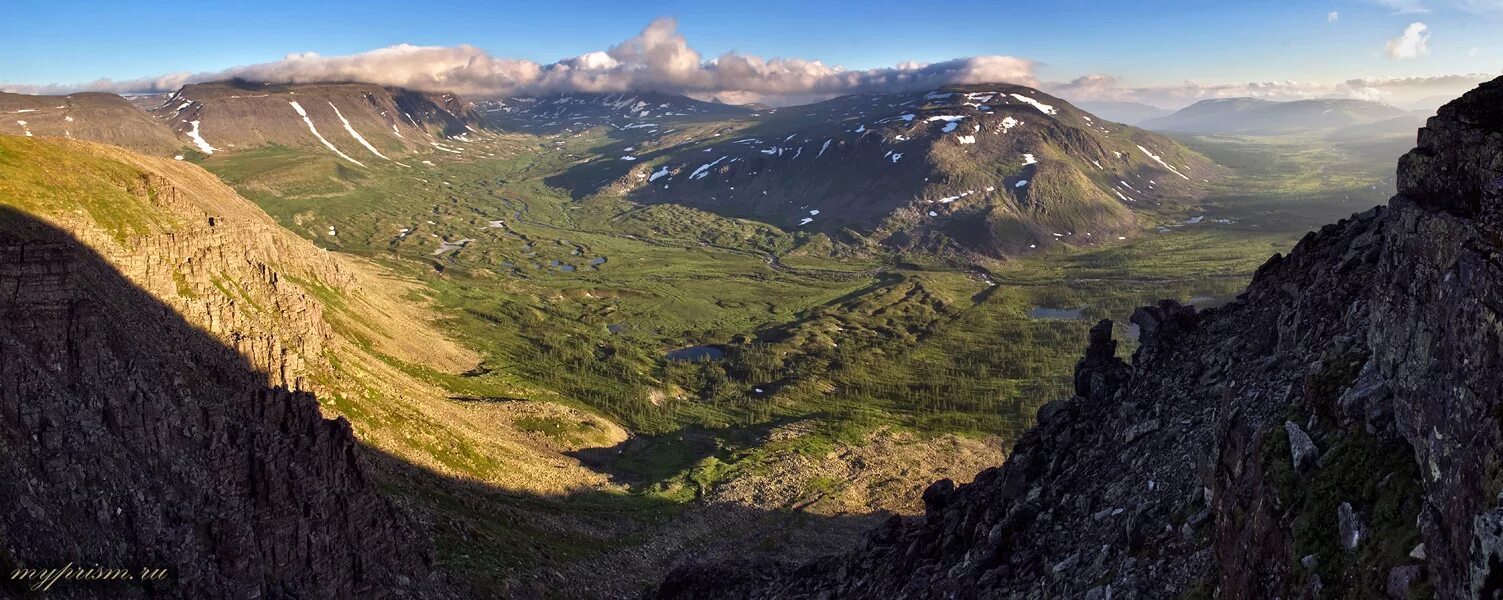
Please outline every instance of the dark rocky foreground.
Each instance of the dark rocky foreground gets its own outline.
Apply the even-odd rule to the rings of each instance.
[[[962,487],[940,480],[923,495],[928,510],[921,518],[893,519],[850,553],[807,564],[685,564],[660,587],[660,598],[1496,598],[1503,594],[1503,321],[1503,82],[1500,77],[1442,108],[1419,133],[1418,146],[1399,163],[1399,194],[1388,204],[1309,233],[1288,256],[1273,256],[1236,302],[1203,312],[1168,301],[1135,312],[1142,343],[1129,364],[1116,357],[1109,324],[1096,327],[1076,375],[1076,397],[1043,406],[1036,427],[1018,442],[1006,463]]]
[[[0,210],[0,598],[372,598],[441,596],[447,588],[435,571],[429,543],[398,508],[375,490],[347,421],[322,419],[316,399],[275,375],[294,371],[292,346],[316,330],[259,334],[224,314],[243,350],[263,358],[257,366],[138,287],[72,234],[8,207]],[[214,237],[164,234],[155,253],[137,262],[145,270],[180,251],[197,251],[193,264],[220,273],[259,272],[269,287],[278,280],[265,264],[209,243]],[[127,569],[138,581],[77,581],[64,577],[44,591],[32,590],[37,578],[15,575],[17,569],[53,569],[71,564],[76,568]],[[306,301],[284,293],[274,297],[277,308],[293,313],[307,310]],[[168,568],[165,580],[139,581],[141,569]]]

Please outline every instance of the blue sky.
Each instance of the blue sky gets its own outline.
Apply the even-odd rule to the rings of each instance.
[[[785,0],[628,2],[554,0],[547,2],[485,2],[458,0],[428,6],[408,1],[319,2],[314,0],[159,4],[4,0],[0,18],[0,83],[45,84],[148,77],[169,73],[215,71],[234,66],[274,61],[290,53],[313,51],[325,56],[351,54],[401,43],[437,46],[473,45],[496,57],[527,59],[542,64],[607,48],[638,33],[654,17],[677,17],[679,32],[707,59],[728,51],[765,57],[798,57],[858,69],[892,66],[903,61],[933,62],[976,55],[1008,55],[1034,61],[1038,81],[1067,81],[1086,74],[1109,74],[1132,86],[1289,80],[1338,81],[1356,77],[1416,77],[1463,73],[1499,73],[1503,57],[1503,0],[1397,0],[1220,2],[1152,0],[1125,2],[1049,1],[956,2],[934,7],[909,1],[814,2]],[[1414,22],[1424,22],[1428,36],[1425,54],[1399,60],[1387,56],[1384,45]]]

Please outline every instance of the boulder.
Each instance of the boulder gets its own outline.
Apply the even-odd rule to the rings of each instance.
[[[1318,450],[1309,436],[1298,425],[1291,421],[1286,421],[1285,428],[1290,443],[1292,464],[1296,471],[1301,472],[1315,465],[1318,455]]]

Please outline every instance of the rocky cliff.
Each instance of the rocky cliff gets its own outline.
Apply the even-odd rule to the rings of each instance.
[[[1204,312],[1168,301],[1135,312],[1141,343],[1130,364],[1117,357],[1108,322],[1094,329],[1076,373],[1076,397],[1047,404],[1002,467],[984,471],[969,486],[940,481],[924,492],[925,516],[892,520],[850,553],[803,565],[683,565],[662,585],[661,598],[828,598],[1491,598],[1503,593],[1503,473],[1498,456],[1503,439],[1503,119],[1503,79],[1496,79],[1442,108],[1420,133],[1417,147],[1399,162],[1400,191],[1389,204],[1311,232],[1287,255],[1270,258],[1236,302]]]
[[[0,137],[0,437],[0,565],[8,577],[17,568],[92,567],[169,569],[165,581],[57,582],[47,597],[121,597],[232,598],[444,596],[449,586],[437,572],[427,538],[394,503],[378,493],[348,421],[323,419],[314,393],[341,388],[330,380],[329,350],[342,343],[324,314],[328,295],[355,290],[356,278],[347,266],[277,227],[269,218],[195,166],[80,142]],[[4,581],[0,596],[24,592],[28,582]]]

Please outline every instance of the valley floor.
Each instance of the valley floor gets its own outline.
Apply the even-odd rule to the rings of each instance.
[[[920,492],[935,479],[963,481],[996,464],[1043,403],[1070,395],[1070,377],[1091,325],[1105,317],[1119,322],[1119,339],[1133,339],[1125,320],[1134,308],[1166,297],[1204,306],[1228,301],[1271,254],[1286,251],[1311,227],[1382,202],[1392,191],[1391,156],[1377,149],[1295,138],[1183,138],[1179,141],[1233,170],[1195,209],[1151,215],[1151,227],[1124,241],[1051,250],[1015,260],[970,262],[843,247],[826,238],[672,205],[639,206],[604,194],[578,199],[544,182],[612,141],[592,132],[559,139],[499,135],[464,145],[463,155],[434,157],[414,169],[385,164],[356,172],[330,158],[275,147],[215,157],[201,163],[294,232],[330,250],[360,257],[414,284],[410,298],[433,304],[442,329],[479,359],[461,374],[429,367],[411,355],[384,353],[389,365],[446,391],[449,410],[469,415],[472,428],[527,450],[498,458],[487,448],[445,448],[441,469],[405,469],[400,454],[384,457],[385,486],[434,522],[442,563],[474,575],[490,590],[564,597],[636,595],[680,559],[767,552],[793,560],[843,548],[885,514],[921,511]],[[349,417],[361,437],[379,438],[396,425],[368,415],[357,399],[342,399],[324,408]],[[666,361],[667,352],[690,346],[718,360]]]

